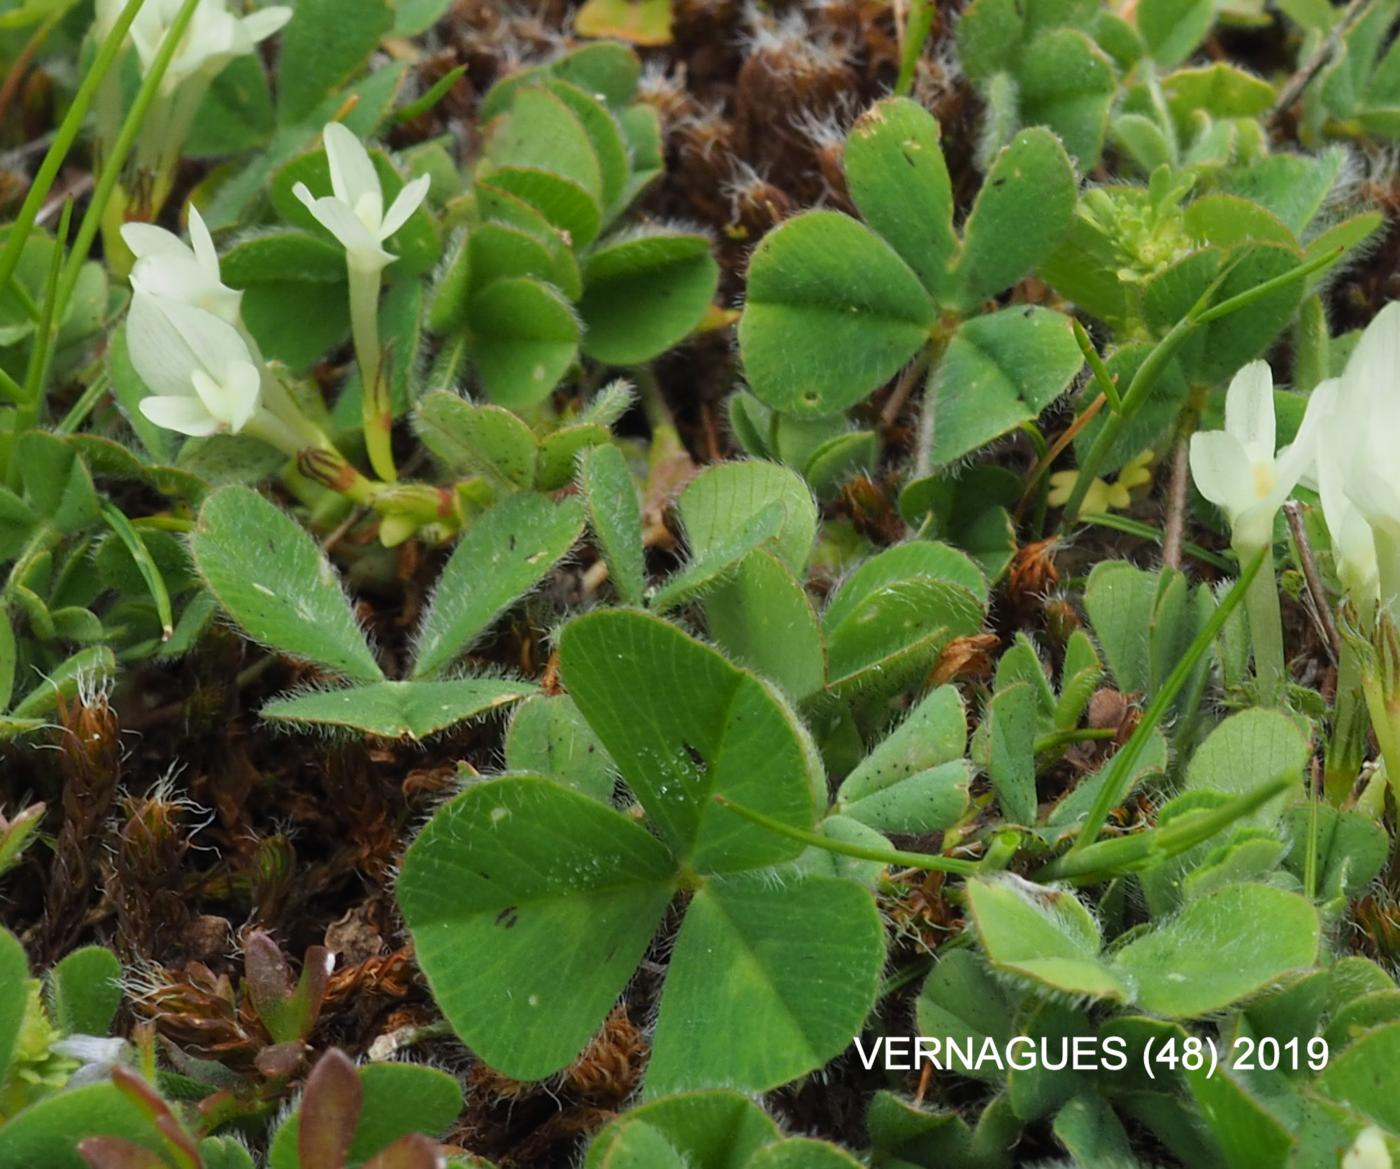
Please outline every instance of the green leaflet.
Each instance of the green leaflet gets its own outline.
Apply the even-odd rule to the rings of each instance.
[[[863,1021],[876,992],[884,951],[881,927],[871,894],[851,881],[815,876],[777,887],[760,877],[711,882],[693,897],[672,955],[673,968],[663,993],[646,1088],[651,1094],[710,1084],[723,1077],[743,1084],[777,1086],[828,1060],[845,1048]]]
[[[645,570],[641,512],[630,470],[622,453],[613,446],[596,446],[579,459],[578,477],[588,509],[590,525],[610,570],[610,578],[621,600],[633,605],[642,603],[645,586]]]
[[[54,966],[48,977],[48,988],[55,1024],[66,1034],[106,1035],[124,996],[120,982],[122,972],[120,962],[111,951],[101,946],[86,946],[70,952]]]
[[[398,898],[437,1002],[459,1035],[491,1065],[516,1078],[535,1079],[551,1074],[578,1056],[631,975],[675,890],[676,868],[666,849],[649,833],[610,808],[541,777],[508,777],[476,785],[440,810],[405,855]]]
[[[656,1147],[652,1136],[628,1141],[629,1130],[636,1125],[662,1137],[672,1153],[697,1169],[745,1169],[754,1153],[780,1138],[779,1128],[754,1101],[736,1091],[710,1090],[677,1093],[643,1104],[606,1126],[590,1145],[584,1169],[611,1169],[617,1147]]]
[[[1034,886],[1013,877],[993,882],[977,879],[968,882],[969,898],[980,939],[992,965],[1047,990],[1140,1005],[1148,1011],[1174,1018],[1201,1018],[1257,993],[1284,977],[1307,970],[1316,962],[1320,931],[1316,909],[1299,895],[1272,886],[1248,883],[1227,885],[1195,901],[1108,956],[1100,954],[1101,938],[1098,923],[1071,892]]]
[[[756,395],[777,409],[808,416],[831,414],[855,403],[898,371],[915,353],[936,321],[935,309],[915,274],[883,240],[858,222],[835,212],[813,211],[793,219],[763,239],[749,266],[747,305],[738,330],[746,374]]]
[[[739,871],[795,856],[798,846],[745,822],[711,802],[716,792],[800,828],[810,828],[815,819],[816,775],[810,742],[794,714],[768,686],[668,623],[640,613],[616,609],[578,617],[566,627],[559,643],[564,685],[671,849],[703,871]]]
[[[535,688],[528,683],[492,678],[465,678],[440,681],[386,681],[348,688],[320,691],[313,690],[272,700],[262,708],[261,717],[277,722],[352,728],[387,738],[424,739],[446,728],[497,710],[531,693]]]
[[[524,492],[506,498],[477,519],[457,544],[440,577],[434,597],[420,625],[412,678],[437,677],[456,660],[508,605],[543,579],[580,536],[584,524],[582,508],[574,500],[555,505],[542,495]]]
[[[505,761],[508,770],[546,774],[602,802],[609,802],[614,786],[614,766],[610,757],[569,696],[560,695],[532,697],[516,707],[505,742]]]
[[[894,99],[878,103],[858,119],[848,138],[843,162],[851,195],[865,222],[888,241],[917,275],[930,295],[942,302],[952,287],[951,267],[960,246],[953,227],[953,195],[940,141],[940,128],[936,120],[920,106],[910,100]]]
[[[308,533],[283,511],[251,489],[230,486],[211,495],[201,509],[198,524],[189,542],[197,569],[216,598],[250,637],[276,650],[317,663],[353,681],[374,682],[384,679],[333,570]],[[250,549],[258,549],[251,564]]]

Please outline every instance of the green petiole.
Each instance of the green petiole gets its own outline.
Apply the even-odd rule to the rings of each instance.
[[[737,803],[717,794],[713,798],[716,804],[761,827],[807,845],[840,855],[877,862],[887,865],[966,875],[974,874],[982,870],[982,863],[902,850],[876,848],[834,840],[818,833],[798,828]]]
[[[1144,869],[1193,848],[1285,792],[1294,780],[1283,774],[1272,781],[1233,799],[1217,808],[1186,813],[1164,826],[1086,846],[1078,851],[1072,850],[1039,871],[1035,878],[1042,881],[1059,880],[1090,882]]]

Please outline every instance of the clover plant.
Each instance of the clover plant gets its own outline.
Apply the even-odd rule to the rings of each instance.
[[[407,678],[390,681],[382,670],[326,560],[309,536],[292,520],[256,493],[236,486],[217,491],[206,501],[190,540],[191,557],[211,593],[249,636],[276,650],[313,664],[351,685],[312,689],[273,701],[262,710],[263,717],[284,722],[352,727],[378,735],[420,738],[530,694],[533,686],[504,678],[451,676],[453,663],[507,605],[541,580],[582,531],[581,509],[528,493],[518,493],[491,510],[456,546],[417,636],[417,650]],[[248,571],[245,555],[251,546],[267,554],[265,581]]]
[[[663,169],[660,127],[654,110],[633,98],[641,67],[634,53],[605,42],[578,49],[546,66],[516,74],[482,99],[490,137],[459,213],[466,227],[434,296],[429,318],[433,330],[448,337],[454,364],[470,355],[488,398],[507,407],[528,408],[546,397],[581,353],[602,363],[627,366],[647,362],[682,339],[700,323],[715,293],[718,271],[704,235],[668,226],[624,227],[617,220]]]
[[[807,730],[774,688],[652,615],[617,610],[580,618],[565,628],[560,645],[562,677],[586,722],[625,778],[652,830],[603,802],[539,774],[510,774],[475,785],[440,810],[406,856],[398,892],[422,963],[453,1026],[492,1064],[517,1077],[538,1078],[564,1067],[579,1054],[641,959],[675,896],[686,893],[683,925],[675,940],[647,1080],[649,1093],[690,1086],[722,1074],[754,1090],[772,1087],[812,1069],[841,1049],[872,1003],[884,954],[878,915],[870,892],[849,879],[777,869],[802,853],[800,844],[747,823],[712,802],[729,796],[802,831],[816,824],[822,776]],[[469,956],[486,949],[505,966],[484,969]]]
[[[1069,225],[1076,202],[1076,178],[1063,146],[1043,128],[1023,131],[996,157],[960,236],[954,228],[954,203],[937,120],[907,99],[892,99],[875,106],[853,128],[845,154],[846,182],[865,223],[835,212],[815,211],[798,216],[765,239],[753,257],[739,339],[746,373],[755,395],[772,409],[795,418],[825,418],[853,405],[922,351],[928,353],[931,392],[925,422],[931,444],[920,456],[934,465],[949,464],[1043,410],[1067,388],[1083,362],[1065,317],[1042,307],[1012,308],[977,316],[980,307],[1044,260]]]

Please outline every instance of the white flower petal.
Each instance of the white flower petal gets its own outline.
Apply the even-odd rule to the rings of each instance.
[[[1225,414],[1225,431],[1235,437],[1256,462],[1272,459],[1275,453],[1276,433],[1272,372],[1266,362],[1259,360],[1248,363],[1235,374],[1227,391]]]
[[[130,277],[133,288],[139,292],[165,300],[175,301],[201,309],[232,325],[238,322],[242,294],[214,280],[187,250],[184,255],[150,256],[138,260]]]
[[[104,1064],[93,1063],[81,1066],[69,1076],[64,1086],[67,1089],[74,1089],[96,1084],[109,1083],[111,1079],[112,1067]]]
[[[379,234],[381,241],[386,239],[399,229],[416,210],[426,196],[430,185],[430,176],[423,175],[404,186],[384,217]]]
[[[249,422],[260,405],[261,389],[261,374],[255,366],[246,362],[235,362],[226,370],[223,385],[229,407],[227,422],[232,433],[239,433]]]
[[[244,17],[241,23],[243,32],[250,42],[255,44],[278,32],[292,17],[292,8],[285,6],[269,6]]]
[[[235,328],[214,314],[195,306],[161,298],[157,300],[157,306],[180,333],[202,368],[212,376],[218,379],[233,362],[251,362],[251,355],[242,337]]]
[[[1230,521],[1257,502],[1253,470],[1247,454],[1239,440],[1231,433],[1224,431],[1209,431],[1195,433],[1190,440],[1189,459],[1192,476],[1197,488],[1206,499],[1223,509]]]
[[[205,283],[204,275],[192,255],[187,253],[148,256],[138,259],[129,278],[134,290],[150,295],[183,301],[191,301]]]
[[[226,426],[228,410],[222,385],[202,369],[195,369],[191,375],[191,383],[201,404],[208,414]]]
[[[1343,379],[1354,387],[1369,389],[1388,405],[1394,402],[1396,395],[1392,392],[1400,372],[1400,302],[1391,302],[1380,311],[1363,332],[1347,363]]]
[[[140,400],[139,407],[143,415],[157,426],[195,437],[203,437],[217,433],[221,424],[210,415],[202,402],[196,396],[152,396]]]
[[[303,182],[297,181],[293,187],[293,195],[314,214],[317,198]]]
[[[1271,499],[1275,508],[1282,505],[1309,470],[1314,467],[1321,438],[1321,423],[1315,420],[1311,425],[1305,413],[1304,422],[1300,426],[1294,442],[1281,450],[1273,461],[1274,485],[1267,498]]]
[[[200,0],[185,34],[170,61],[161,84],[161,91],[167,100],[177,100],[178,91],[185,82],[197,77],[210,79],[231,60],[254,51],[257,42],[276,32],[290,18],[290,9],[280,6],[266,8],[242,18],[229,11],[227,0]],[[130,33],[144,72],[149,69],[181,7],[180,3],[163,0],[148,0],[136,16]]]
[[[1345,471],[1348,461],[1345,453],[1347,445],[1346,427],[1339,411],[1342,387],[1340,379],[1326,379],[1312,390],[1299,434],[1300,439],[1307,435],[1313,447],[1311,465],[1299,480],[1318,492],[1329,529],[1335,538],[1344,514],[1355,510],[1345,495]]]
[[[189,395],[193,393],[189,380],[190,374],[200,364],[190,345],[162,307],[165,301],[143,291],[138,286],[128,314],[126,329],[128,354],[139,377],[153,394],[165,396]]]
[[[1334,531],[1331,518],[1328,522],[1339,577],[1348,594],[1357,600],[1375,600],[1379,595],[1379,565],[1376,544],[1371,528],[1361,513],[1348,501]]]
[[[376,239],[381,238],[381,230],[383,218],[383,204],[382,195],[376,191],[367,191],[362,194],[351,209],[358,219]]]
[[[1344,478],[1338,460],[1330,455],[1328,448],[1324,445],[1320,457],[1320,467],[1331,468],[1322,472],[1319,484],[1319,494],[1339,575],[1346,590],[1355,599],[1374,599],[1378,589],[1378,566],[1376,546],[1370,525],[1347,493]]]
[[[1394,485],[1378,474],[1366,474],[1350,477],[1345,485],[1345,495],[1374,528],[1384,528],[1400,533],[1400,493]]]
[[[191,204],[190,213],[191,247],[166,230],[147,224],[127,224],[122,227],[123,238],[138,258],[130,277],[133,287],[141,292],[182,302],[204,309],[231,324],[238,322],[242,293],[224,286],[220,277],[218,256],[209,232],[197,210]]]
[[[324,197],[307,204],[313,215],[346,249],[352,262],[361,267],[382,268],[395,258],[381,247],[379,242],[352,211],[345,204],[334,198]]]
[[[1377,531],[1376,546],[1391,542],[1389,533],[1400,530],[1400,465],[1394,454],[1395,435],[1400,432],[1400,308],[1400,302],[1386,305],[1363,332],[1344,371],[1338,404],[1331,414],[1333,426],[1328,445],[1337,455],[1343,492]],[[1390,570],[1388,550],[1380,553],[1383,578]]]
[[[218,256],[210,232],[197,207],[191,202],[188,206],[189,212],[188,223],[192,252],[198,263],[214,281],[221,282],[221,277]]]
[[[99,41],[105,39],[113,29],[125,5],[125,0],[96,0],[95,9],[94,31]]]
[[[363,144],[348,128],[337,122],[326,124],[323,133],[323,140],[330,168],[332,187],[336,198],[349,208],[357,207],[365,195],[374,195],[382,212],[382,191],[377,172]]]
[[[251,50],[251,45],[240,46],[237,40],[238,20],[228,11],[226,0],[200,0],[186,33],[167,71],[162,87],[167,92],[172,92],[182,81],[201,72],[214,73],[233,57]]]
[[[136,50],[143,74],[148,71],[159,48],[160,39],[164,36],[165,27],[153,25],[149,22],[143,22],[142,18],[153,6],[147,3],[139,12],[130,27],[128,35]]]
[[[1322,451],[1330,444],[1333,435],[1337,433],[1337,413],[1340,405],[1341,379],[1331,378],[1320,383],[1309,393],[1303,419],[1298,432],[1298,438],[1307,437],[1313,456],[1312,462],[1305,467],[1299,479],[1300,483],[1315,491],[1320,491],[1320,476]]]
[[[137,258],[172,256],[193,256],[191,249],[175,234],[153,224],[132,222],[122,225],[120,232],[123,242]]]

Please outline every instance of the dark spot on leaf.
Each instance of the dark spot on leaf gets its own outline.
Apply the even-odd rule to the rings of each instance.
[[[704,757],[698,749],[688,742],[683,744],[684,749],[691,761],[697,768],[704,769],[707,765]]]
[[[508,906],[500,911],[495,920],[495,925],[501,925],[506,929],[511,929],[518,923],[518,911],[516,906]]]
[[[1006,181],[1005,177],[1000,177],[992,181],[992,186],[999,187],[1003,185]]]

